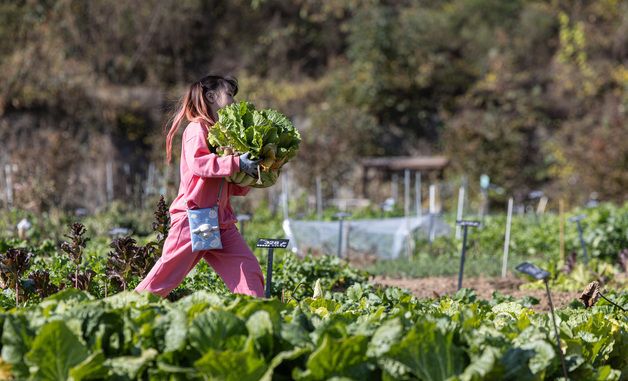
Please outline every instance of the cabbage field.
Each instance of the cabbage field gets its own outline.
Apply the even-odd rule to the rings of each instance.
[[[488,300],[465,288],[455,293],[424,298],[399,288],[376,285],[370,273],[332,255],[298,257],[287,251],[276,251],[271,299],[260,299],[230,294],[216,274],[202,261],[167,299],[131,291],[159,256],[169,222],[163,200],[154,213],[132,214],[118,206],[94,216],[77,217],[61,214],[34,216],[16,210],[0,218],[0,278],[3,290],[0,296],[0,379],[31,380],[430,380],[554,380],[564,376],[550,312],[540,307],[538,298],[527,296],[517,298],[497,292]],[[625,309],[628,305],[625,269],[628,213],[626,207],[604,205],[592,211],[586,239],[592,258],[588,268],[578,260],[557,258],[552,215],[539,223],[528,219],[527,239],[515,238],[516,251],[526,250],[527,259],[551,271],[550,286],[571,294],[573,301],[558,308],[555,314],[568,377],[573,380],[619,380],[628,378],[628,315],[602,298],[588,308],[579,300],[583,284],[592,280],[602,281],[604,296]],[[280,222],[261,212],[246,226],[246,236],[252,247],[256,237],[282,237]],[[499,247],[498,228],[489,224],[470,241],[470,259]],[[456,245],[445,238],[433,243],[433,264],[455,256]],[[20,237],[11,230],[14,222],[26,217],[34,226]],[[420,241],[413,259],[406,260],[405,265],[427,264]],[[566,250],[577,249],[576,237],[568,232]],[[524,277],[528,290],[543,285]],[[265,252],[257,252],[265,273]],[[385,272],[385,267],[371,267],[371,271]],[[547,236],[533,238],[534,233]]]

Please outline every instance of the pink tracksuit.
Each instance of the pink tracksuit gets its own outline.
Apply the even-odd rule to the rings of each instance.
[[[223,179],[239,171],[239,158],[235,156],[220,157],[210,152],[206,142],[208,130],[205,126],[193,121],[186,128],[183,134],[180,170],[181,180],[178,195],[170,207],[171,226],[163,248],[163,253],[149,273],[135,289],[135,291],[148,291],[166,297],[170,291],[177,287],[202,257],[220,276],[232,292],[262,297],[264,293],[264,281],[260,266],[256,258],[235,226],[237,219],[231,207],[229,195],[244,196],[251,189],[227,182]],[[217,199],[219,186],[224,181],[219,209],[219,223],[223,249],[192,253],[189,224],[186,211],[188,206],[192,208],[205,208],[215,205]]]

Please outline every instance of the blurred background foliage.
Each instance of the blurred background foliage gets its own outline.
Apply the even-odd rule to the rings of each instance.
[[[580,203],[595,191],[601,199],[623,202],[628,192],[628,0],[511,0],[441,0],[419,1],[387,0],[233,0],[229,1],[191,0],[27,0],[0,2],[0,163],[20,163],[15,180],[16,202],[27,209],[46,210],[54,206],[69,208],[99,204],[103,199],[105,164],[114,159],[116,173],[145,178],[149,161],[165,169],[163,128],[175,103],[189,84],[209,72],[230,73],[240,78],[240,98],[284,111],[294,120],[304,139],[299,158],[291,165],[301,186],[310,187],[316,175],[332,178],[359,190],[356,162],[363,156],[447,154],[451,160],[446,177],[475,179],[485,172],[509,193],[522,198],[533,188]]]

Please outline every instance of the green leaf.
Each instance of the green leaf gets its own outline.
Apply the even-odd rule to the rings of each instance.
[[[94,351],[102,350],[106,357],[110,357],[120,353],[124,348],[125,335],[124,334],[124,320],[118,310],[105,310],[100,306],[81,305],[78,309],[83,312],[75,316],[81,323],[83,337],[87,342],[88,348]]]
[[[222,307],[224,304],[224,299],[217,295],[213,293],[208,292],[204,290],[200,290],[202,291],[197,291],[190,295],[186,296],[174,303],[170,305],[172,308],[181,310],[188,311],[194,308],[200,311],[205,310],[209,307],[215,306],[216,307]]]
[[[201,355],[212,349],[220,350],[229,348],[238,350],[246,338],[247,334],[247,329],[244,321],[235,315],[229,312],[220,310],[209,310],[197,316],[192,322],[189,329],[188,336],[190,345],[195,348]]]
[[[196,361],[194,365],[199,371],[203,375],[209,376],[211,380],[239,381],[257,381],[263,376],[267,369],[266,363],[254,347],[253,340],[248,340],[246,346],[241,350],[228,349],[224,351],[209,349],[202,358]]]
[[[274,345],[274,333],[273,324],[270,315],[267,311],[262,310],[256,312],[250,316],[246,323],[250,338],[254,339],[258,344],[262,353],[273,353]]]
[[[311,349],[305,348],[296,347],[290,350],[284,351],[277,354],[271,361],[264,375],[259,381],[271,381],[273,378],[273,373],[275,369],[282,363],[287,360],[294,360],[302,356],[311,352]]]
[[[402,337],[404,328],[402,322],[397,318],[384,322],[375,332],[369,344],[368,352],[369,356],[376,357],[382,356],[389,351],[392,345],[398,342]]]
[[[25,356],[25,361],[30,367],[31,376],[35,379],[40,380],[67,380],[69,376],[69,372],[71,368],[80,363],[88,357],[87,349],[84,345],[67,326],[64,321],[56,320],[58,321],[52,321],[43,326],[33,342],[31,350]]]
[[[504,371],[503,376],[504,379],[514,379],[523,381],[530,380],[534,380],[535,378],[530,369],[528,363],[535,355],[534,351],[529,349],[515,348],[509,348],[502,357],[500,361]]]
[[[252,114],[253,118],[252,123],[256,130],[260,127],[270,126],[270,121],[260,112],[256,110]]]
[[[547,342],[542,340],[536,340],[522,345],[521,348],[525,350],[526,349],[534,350],[535,354],[529,361],[529,367],[533,374],[537,374],[542,372],[549,367],[552,363],[556,356],[556,353],[553,346]]]
[[[12,371],[16,377],[25,377],[28,373],[28,368],[24,362],[24,356],[30,347],[33,339],[34,333],[30,328],[27,320],[25,316],[21,315],[10,315],[6,316],[3,327],[2,338],[2,347],[1,356],[5,363],[12,364]]]
[[[603,365],[597,369],[594,373],[594,378],[591,380],[600,381],[616,381],[621,379],[622,373],[618,370],[613,369],[608,365]]]
[[[278,146],[282,148],[286,149],[292,146],[293,136],[290,132],[282,132],[278,140]]]
[[[316,299],[308,298],[302,302],[303,305],[309,307],[310,311],[320,316],[327,316],[331,313],[341,310],[342,304],[333,300],[320,298]]]
[[[464,351],[453,343],[453,330],[443,334],[434,322],[419,321],[406,335],[402,341],[392,347],[387,356],[400,362],[410,368],[413,373],[422,380],[429,381],[443,380],[461,373],[466,365]]]
[[[309,328],[310,322],[303,312],[299,310],[295,310],[291,318],[289,323],[283,325],[280,332],[281,338],[296,347],[301,346],[311,345],[311,338],[309,334]]]
[[[87,293],[78,289],[74,288],[67,288],[48,297],[43,301],[57,301],[72,302],[77,303],[89,300],[93,300],[95,298]]]
[[[106,360],[105,364],[117,377],[125,377],[132,380],[139,378],[143,374],[144,370],[150,367],[158,354],[157,350],[153,348],[148,348],[150,349],[143,350],[140,356],[122,356]]]
[[[307,371],[302,374],[303,379],[323,380],[336,376],[345,376],[357,379],[368,379],[370,372],[366,355],[368,344],[368,338],[364,336],[356,336],[338,339],[334,339],[329,335],[325,334],[319,347],[312,353],[307,362]]]
[[[189,378],[193,378],[194,376],[198,376],[198,370],[194,368],[188,367],[183,367],[169,364],[158,360],[157,365],[158,369],[168,374],[186,374]]]
[[[70,369],[68,381],[78,381],[105,378],[108,374],[108,370],[104,365],[105,361],[105,357],[101,350],[92,354],[82,362]]]
[[[219,120],[210,130],[208,134],[208,144],[215,147],[222,146],[229,146],[241,153],[250,152],[252,158],[268,159],[265,163],[265,168],[277,169],[284,163],[296,155],[301,138],[299,134],[290,121],[282,114],[274,110],[269,109],[258,112],[251,103],[243,101],[226,106],[218,111]],[[272,152],[279,161],[275,167],[275,160],[263,156],[263,146],[270,144],[281,144],[283,151],[279,152]]]
[[[171,318],[168,330],[167,330],[164,338],[165,342],[164,351],[167,352],[176,351],[184,349],[187,339],[188,330],[187,327],[187,317],[185,312],[177,309],[178,310],[172,310],[169,314]]]
[[[501,355],[501,351],[494,347],[488,346],[480,356],[471,361],[471,362],[460,376],[461,381],[466,381],[490,379],[489,375],[493,376],[496,379],[502,378],[501,367],[496,366]]]

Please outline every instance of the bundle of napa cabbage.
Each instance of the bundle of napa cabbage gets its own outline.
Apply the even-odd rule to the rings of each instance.
[[[216,147],[216,153],[220,155],[243,154],[250,151],[250,157],[255,160],[260,159],[257,179],[240,172],[228,177],[227,180],[243,186],[250,186],[262,188],[274,185],[281,172],[281,167],[297,154],[301,139],[299,133],[288,118],[280,112],[272,109],[256,110],[253,104],[249,102],[243,101],[226,106],[218,111],[219,121],[209,130],[208,139],[209,146]]]

